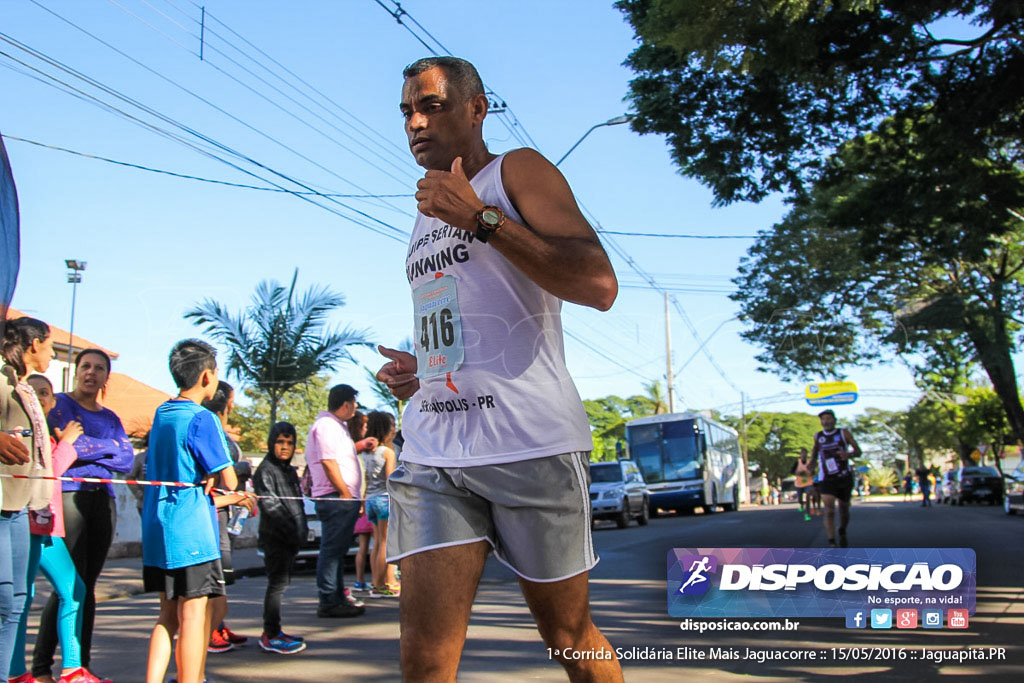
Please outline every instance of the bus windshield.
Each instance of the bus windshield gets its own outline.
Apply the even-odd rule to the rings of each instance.
[[[697,445],[697,441],[693,420],[686,420],[677,422],[663,423],[664,459],[665,479],[669,481],[700,478]]]
[[[628,433],[631,457],[635,460],[648,483],[667,482],[701,478],[695,423],[692,419],[669,422],[629,426]]]

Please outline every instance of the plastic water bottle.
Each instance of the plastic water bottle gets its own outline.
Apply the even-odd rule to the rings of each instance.
[[[249,516],[249,510],[242,506],[232,506],[232,513],[229,519],[227,526],[228,533],[237,536],[242,533],[246,521]]]

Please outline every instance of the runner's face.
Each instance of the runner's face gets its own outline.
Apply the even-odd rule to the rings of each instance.
[[[400,107],[405,121],[405,129],[411,151],[418,165],[429,170],[450,170],[453,159],[458,156],[464,156],[471,151],[475,127],[472,101],[464,98],[454,87],[450,87],[442,69],[435,67],[405,80]]]
[[[295,448],[295,438],[290,435],[283,434],[278,436],[274,444],[274,456],[280,460],[290,460],[294,454]]]
[[[830,431],[834,429],[836,425],[836,419],[833,415],[829,414],[825,414],[820,416],[820,422],[822,426],[825,431]]]

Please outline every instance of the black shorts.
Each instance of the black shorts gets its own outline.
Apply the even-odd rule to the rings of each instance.
[[[143,583],[145,592],[163,592],[169,600],[225,596],[225,587],[220,558],[209,562],[175,569],[166,569],[149,566],[143,566]]]
[[[843,502],[850,502],[853,488],[853,481],[852,477],[839,477],[837,478],[827,478],[819,482],[818,485],[821,495],[830,495]]]
[[[232,551],[231,536],[226,529],[229,521],[231,506],[226,506],[218,510],[219,543],[221,554],[221,561],[225,585],[232,585],[235,583],[231,552]]]

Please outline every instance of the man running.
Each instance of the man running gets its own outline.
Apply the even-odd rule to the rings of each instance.
[[[854,481],[851,459],[861,456],[861,450],[849,430],[837,428],[835,413],[829,408],[818,414],[823,429],[816,434],[811,457],[818,460],[819,488],[824,508],[824,525],[830,547],[836,547],[835,524],[835,507],[838,500],[839,512],[839,547],[848,547],[847,532],[850,504]]]
[[[421,59],[405,69],[401,106],[412,156],[427,172],[417,185],[418,210],[405,266],[413,294],[416,356],[380,347],[389,361],[377,374],[397,398],[411,400],[404,414],[401,464],[388,480],[391,507],[387,562],[400,561],[403,585],[400,601],[402,671],[407,680],[455,681],[479,578],[489,551],[514,571],[544,641],[574,680],[621,681],[621,671],[612,647],[590,619],[588,575],[595,562],[589,522],[588,463],[592,441],[581,401],[565,366],[560,311],[563,300],[607,311],[617,295],[617,279],[596,234],[581,214],[566,182],[556,167],[532,149],[519,149],[497,156],[487,151],[481,131],[489,104],[475,67],[453,56]]]

